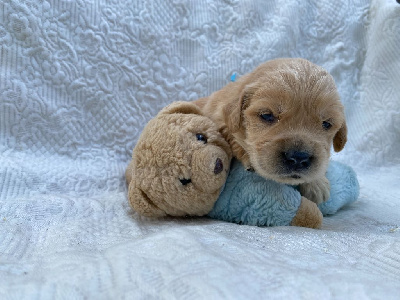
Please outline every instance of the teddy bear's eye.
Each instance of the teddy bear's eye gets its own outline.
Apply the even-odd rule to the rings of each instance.
[[[182,185],[186,186],[187,184],[191,183],[191,179],[187,179],[183,178],[184,179],[179,179]]]
[[[197,132],[196,137],[198,141],[201,141],[206,144],[207,142],[207,137],[204,135],[200,133],[198,133]]]

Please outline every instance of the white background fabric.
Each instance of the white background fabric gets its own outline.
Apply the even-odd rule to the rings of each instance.
[[[0,299],[120,299],[133,297],[137,299],[199,299],[203,298],[252,299],[398,299],[400,291],[400,55],[400,5],[395,0],[319,1],[282,0],[168,1],[72,1],[66,0],[40,1],[0,1]],[[150,220],[139,217],[128,207],[123,174],[138,136],[146,123],[164,106],[175,100],[192,100],[209,94],[225,85],[234,71],[239,76],[250,71],[262,62],[277,57],[303,57],[323,66],[334,76],[346,110],[349,128],[349,141],[344,151],[332,157],[351,165],[358,171],[362,195],[357,203],[325,219],[321,230],[290,227],[261,228],[227,223],[202,218]]]

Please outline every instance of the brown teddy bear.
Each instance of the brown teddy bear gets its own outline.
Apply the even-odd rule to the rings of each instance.
[[[174,102],[159,112],[157,116],[146,125],[133,151],[132,159],[126,171],[126,179],[129,186],[128,197],[131,205],[138,214],[150,217],[173,216],[201,216],[207,214],[212,208],[219,195],[228,175],[230,162],[232,157],[230,146],[219,132],[214,122],[203,115],[198,107],[192,103],[186,102]]]
[[[188,102],[175,102],[165,108],[153,119],[146,125],[133,151],[132,159],[126,171],[126,179],[129,186],[128,191],[129,202],[135,211],[142,215],[149,217],[176,216],[202,216],[207,214],[214,218],[234,222],[243,219],[243,224],[272,226],[281,225],[288,225],[318,228],[322,222],[322,215],[315,204],[296,193],[293,188],[281,186],[278,192],[274,187],[275,193],[261,193],[260,188],[254,188],[252,173],[245,171],[242,166],[236,166],[234,171],[229,176],[228,188],[223,190],[227,179],[232,156],[230,147],[218,130],[214,122],[203,114],[197,106]],[[259,213],[262,221],[247,221],[249,209],[253,210],[252,204],[255,200],[264,199],[266,210],[254,211],[251,215]],[[239,175],[241,183],[246,182],[251,192],[242,188],[236,179]],[[263,179],[261,190],[270,188],[268,183]],[[239,206],[239,211],[231,215]],[[213,206],[219,198],[218,205]],[[289,194],[280,191],[288,190]]]

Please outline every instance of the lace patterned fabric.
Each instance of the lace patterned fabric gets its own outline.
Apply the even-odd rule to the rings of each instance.
[[[0,299],[106,298],[220,298],[395,299],[400,289],[400,214],[398,209],[400,173],[400,55],[400,5],[393,0],[324,1],[270,0],[130,1],[4,0],[0,2],[0,279]],[[208,95],[228,83],[233,72],[239,76],[250,71],[262,62],[277,57],[303,57],[323,66],[334,76],[346,111],[349,129],[349,141],[344,151],[332,157],[349,164],[358,171],[362,194],[358,202],[326,219],[321,230],[287,227],[262,228],[225,223],[207,219],[183,219],[149,220],[137,216],[127,205],[124,171],[138,136],[148,120],[166,105],[175,100],[192,100]]]

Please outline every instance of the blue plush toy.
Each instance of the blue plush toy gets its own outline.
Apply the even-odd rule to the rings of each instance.
[[[212,210],[208,215],[209,217],[226,221],[242,224],[262,226],[280,226],[291,225],[318,228],[322,222],[322,215],[328,215],[336,213],[340,208],[357,200],[359,193],[359,184],[355,173],[351,167],[337,162],[331,161],[326,174],[330,184],[330,198],[325,202],[318,206],[309,200],[301,196],[298,190],[293,186],[278,183],[264,178],[255,173],[249,172],[245,170],[239,161],[233,160],[231,167],[230,173],[227,179],[225,186]]]

